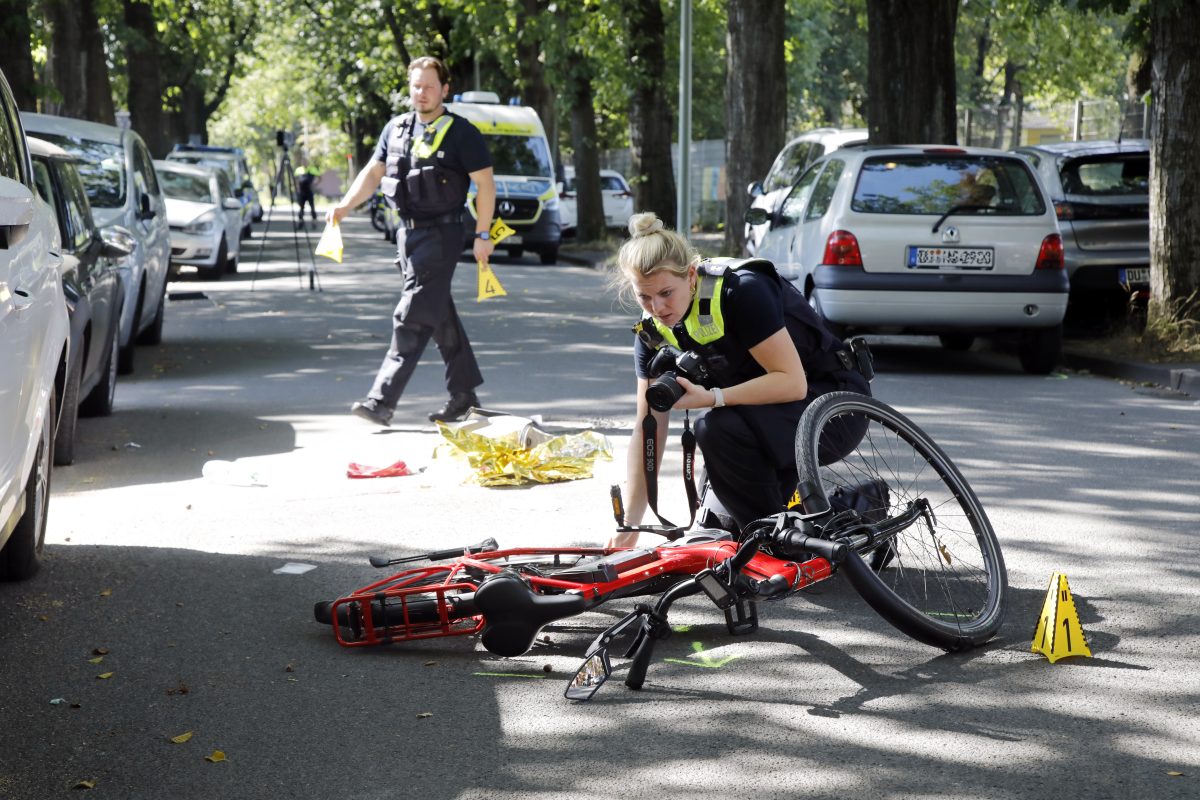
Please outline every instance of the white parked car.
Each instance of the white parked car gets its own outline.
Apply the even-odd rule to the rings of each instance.
[[[751,183],[747,190],[751,200],[751,208],[760,208],[772,213],[776,212],[783,199],[806,168],[819,158],[842,147],[855,144],[866,144],[868,137],[868,130],[859,128],[851,129],[819,128],[804,133],[788,142],[776,157],[766,176],[761,182]],[[747,254],[754,255],[767,229],[766,225],[751,225],[747,223],[745,231],[745,245]]]
[[[167,156],[167,160],[208,167],[216,167],[224,171],[233,190],[242,203],[240,238],[250,238],[252,230],[252,223],[263,219],[263,210],[250,173],[243,150],[239,148],[210,145],[191,145],[177,144]]]
[[[1061,358],[1062,326],[1069,291],[1062,242],[1053,207],[1031,166],[1021,156],[992,149],[934,146],[847,147],[824,157],[803,173],[776,213],[751,208],[746,221],[770,226],[758,251],[791,279],[835,330],[937,334],[948,349],[968,349],[977,335],[1017,335],[1020,360],[1026,372],[1049,373]]]
[[[210,167],[193,166],[175,161],[154,161],[166,200],[168,221],[170,226],[172,265],[196,267],[204,280],[219,280],[222,274],[236,272],[240,251],[243,207],[222,170]]]
[[[57,376],[66,374],[69,332],[66,300],[61,281],[61,238],[52,208],[39,197],[26,141],[8,83],[0,71],[0,299],[0,540],[0,579],[28,578],[38,570],[46,530],[57,416]]]
[[[170,251],[169,234],[164,201],[150,155],[141,137],[132,130],[75,119],[22,112],[21,118],[28,133],[58,146],[78,159],[77,167],[84,184],[96,223],[101,227],[120,226],[133,235],[137,245],[131,257],[123,261],[125,294],[120,327],[118,371],[126,375],[134,369],[134,344],[157,344],[161,342]]]
[[[600,175],[602,200],[606,228],[624,228],[633,214],[633,193],[626,179],[618,172],[602,168]],[[564,233],[573,232],[577,226],[577,203],[575,171],[573,167],[565,167],[559,209],[561,225]]]

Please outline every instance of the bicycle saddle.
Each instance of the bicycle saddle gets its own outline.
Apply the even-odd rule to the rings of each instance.
[[[581,613],[585,606],[584,597],[576,594],[545,595],[535,594],[521,578],[514,574],[502,572],[485,580],[475,593],[475,605],[486,620],[481,635],[481,642],[488,651],[506,657],[521,655],[531,647],[540,629],[548,623]]]

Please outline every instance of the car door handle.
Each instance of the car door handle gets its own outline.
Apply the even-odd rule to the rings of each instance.
[[[27,291],[20,289],[14,289],[12,293],[12,302],[14,310],[20,312],[30,307],[33,303],[33,298]]]

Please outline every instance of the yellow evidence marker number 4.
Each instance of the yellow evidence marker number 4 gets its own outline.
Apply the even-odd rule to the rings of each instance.
[[[489,264],[478,262],[478,285],[477,302],[490,298],[503,296],[507,294]],[[495,244],[512,235],[516,232],[497,217],[490,230],[490,240]]]
[[[1092,656],[1085,638],[1065,574],[1056,572],[1051,578],[1043,608],[1033,638],[1031,651],[1043,653],[1052,664],[1061,658],[1069,656]]]

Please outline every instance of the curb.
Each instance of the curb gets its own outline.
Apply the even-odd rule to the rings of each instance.
[[[1140,362],[1125,362],[1076,353],[1064,353],[1063,360],[1065,365],[1077,370],[1085,369],[1095,374],[1121,379],[1154,384],[1184,393],[1190,396],[1200,396],[1200,370],[1191,366],[1177,367],[1165,364],[1155,364]]]

